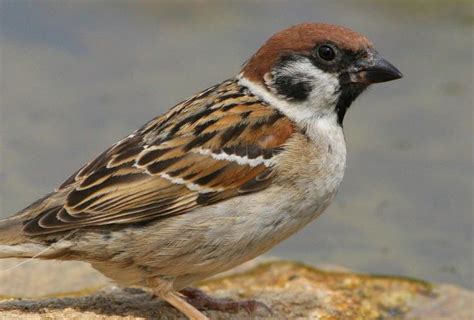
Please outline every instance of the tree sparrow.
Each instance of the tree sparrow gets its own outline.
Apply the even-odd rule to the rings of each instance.
[[[345,113],[353,101],[371,84],[401,78],[402,74],[379,55],[365,36],[340,26],[315,23],[303,23],[281,31],[270,38],[247,62],[238,76],[211,87],[180,103],[115,144],[75,173],[55,190],[13,216],[0,222],[0,258],[13,257],[86,261],[105,275],[123,285],[149,286],[157,296],[165,300],[192,319],[207,319],[197,308],[204,306],[229,311],[235,306],[252,307],[252,302],[235,303],[214,300],[186,287],[194,282],[234,267],[261,254],[296,232],[323,212],[334,198],[343,177],[346,159],[346,148],[342,126]]]

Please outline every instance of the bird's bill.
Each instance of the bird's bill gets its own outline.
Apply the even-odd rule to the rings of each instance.
[[[349,82],[369,85],[369,84],[385,82],[394,80],[402,78],[403,74],[394,66],[389,62],[383,58],[377,53],[377,52],[373,51],[369,58],[365,59],[359,63],[355,70],[349,73]]]

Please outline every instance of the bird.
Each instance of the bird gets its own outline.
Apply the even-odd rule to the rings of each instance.
[[[0,221],[0,258],[30,258],[84,261],[120,285],[149,287],[155,296],[168,302],[190,319],[207,319],[203,308],[234,312],[235,307],[252,309],[261,305],[255,300],[237,302],[215,299],[190,287],[193,283],[230,269],[260,255],[301,229],[321,214],[332,202],[342,181],[346,165],[346,147],[343,125],[346,112],[357,97],[370,85],[402,78],[402,73],[381,56],[367,37],[348,28],[330,24],[306,22],[289,27],[273,35],[246,61],[238,74],[181,102],[113,145],[73,174],[53,191],[12,216]]]

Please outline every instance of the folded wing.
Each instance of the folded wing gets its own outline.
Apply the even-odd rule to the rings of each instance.
[[[233,81],[226,81],[220,85],[213,87],[178,105],[162,116],[157,118],[110,148],[71,177],[52,196],[56,201],[48,201],[48,197],[24,210],[30,211],[24,225],[24,232],[30,235],[49,234],[73,229],[110,224],[134,223],[186,213],[195,208],[218,202],[229,198],[262,190],[271,184],[274,157],[284,149],[285,142],[295,132],[292,122],[277,111],[267,106]]]

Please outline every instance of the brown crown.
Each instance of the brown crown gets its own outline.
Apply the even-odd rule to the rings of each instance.
[[[317,43],[328,41],[334,43],[340,48],[355,51],[368,47],[372,47],[372,43],[364,36],[347,28],[341,26],[319,23],[302,23],[283,30],[274,35],[251,57],[242,70],[244,77],[250,80],[258,82],[263,82],[263,77],[283,55],[291,53],[299,53],[308,54],[314,48]]]

